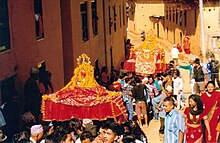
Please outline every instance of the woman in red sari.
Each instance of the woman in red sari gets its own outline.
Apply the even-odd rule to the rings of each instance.
[[[131,57],[130,53],[131,55],[130,51],[131,53],[130,49],[135,45],[131,44],[130,39],[127,39],[126,44],[125,57],[126,60],[129,60]]]
[[[189,96],[189,107],[186,108],[184,112],[184,114],[186,125],[186,142],[191,143],[202,143],[203,139],[203,137],[202,126],[201,121],[204,120],[206,128],[207,128],[209,140],[211,139],[210,128],[207,118],[208,117],[204,115],[203,108],[203,104],[201,99],[199,95],[195,95],[193,94]]]
[[[220,114],[220,92],[215,91],[215,83],[211,81],[210,80],[207,84],[207,91],[202,94],[201,96],[202,102],[203,100],[204,111],[205,115],[209,118],[208,119],[210,126],[211,133],[212,139],[210,141],[211,143],[215,143],[216,141],[216,129],[218,121],[218,118]],[[206,139],[207,141],[207,137],[206,135]]]
[[[188,36],[186,36],[183,41],[183,45],[184,51],[186,54],[190,54],[190,40]]]

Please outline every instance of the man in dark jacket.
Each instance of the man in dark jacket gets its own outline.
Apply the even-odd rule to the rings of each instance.
[[[133,88],[132,90],[132,94],[135,99],[136,103],[135,104],[135,108],[138,119],[138,123],[141,128],[142,126],[141,117],[141,113],[144,116],[146,127],[148,127],[148,120],[146,106],[146,96],[144,95],[144,91],[147,87],[143,84],[142,84],[140,79],[138,77],[136,80],[136,84]]]
[[[37,83],[39,75],[39,71],[37,67],[32,67],[30,72],[30,76],[25,83],[24,88],[25,99],[25,103],[24,112],[28,112],[29,111],[35,116],[35,120],[38,121],[39,119],[40,110],[41,104],[41,96],[39,88],[38,83]]]
[[[205,87],[204,82],[204,78],[205,80],[203,70],[201,64],[200,66],[200,61],[197,57],[197,59],[195,59],[195,63],[193,71],[193,79],[195,79],[194,88],[195,89],[193,89],[195,93],[199,94],[204,91]]]
[[[215,79],[217,83],[220,88],[219,74],[219,61],[215,59],[215,57],[213,53],[210,57],[211,59],[211,60],[209,64],[210,64],[211,75],[211,79],[214,83],[215,81]]]

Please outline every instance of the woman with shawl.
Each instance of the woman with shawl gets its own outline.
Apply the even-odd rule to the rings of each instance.
[[[204,112],[208,119],[210,125],[210,129],[212,138],[210,141],[211,142],[216,142],[216,131],[217,133],[216,129],[218,121],[218,118],[220,114],[220,93],[215,90],[215,83],[213,81],[209,81],[207,84],[207,91],[202,94],[201,97],[201,98],[203,102]],[[207,134],[206,136],[206,142],[207,140]]]
[[[189,96],[189,107],[186,108],[184,112],[184,114],[186,125],[186,141],[190,143],[192,142],[195,143],[202,143],[203,141],[203,137],[202,126],[201,122],[203,119],[208,132],[208,140],[212,139],[211,138],[210,128],[209,125],[207,117],[204,113],[203,110],[203,104],[201,99],[199,95],[195,95],[193,94]]]

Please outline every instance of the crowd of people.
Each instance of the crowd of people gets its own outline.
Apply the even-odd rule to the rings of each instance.
[[[7,136],[0,131],[1,136],[0,141],[2,142],[25,143],[83,143],[108,143],[119,142],[123,143],[142,142],[147,142],[147,138],[141,129],[136,123],[131,121],[120,124],[111,119],[107,119],[106,121],[94,121],[87,119],[80,120],[76,118],[73,118],[69,120],[61,122],[51,121],[53,122],[43,122],[40,124],[35,121],[35,117],[29,112],[27,112],[21,116],[22,126],[19,133],[14,134],[10,140],[7,140]]]
[[[122,99],[127,109],[128,116],[128,120],[132,121],[136,120],[138,124],[141,128],[145,127],[149,127],[150,120],[153,119],[156,121],[160,120],[160,126],[159,133],[164,135],[164,141],[168,143],[173,142],[178,142],[178,140],[189,142],[219,142],[220,107],[220,92],[216,91],[216,82],[219,88],[219,63],[214,54],[211,54],[207,64],[202,64],[199,58],[191,58],[188,65],[180,65],[178,62],[178,57],[174,57],[174,59],[170,61],[168,69],[163,73],[155,73],[154,75],[142,76],[138,76],[130,72],[123,69],[123,63],[122,65],[122,69],[114,75],[114,81],[105,80],[105,83],[110,83],[106,87],[109,89],[123,92],[122,93]],[[184,83],[179,69],[189,70],[189,78],[191,89],[191,94],[188,99],[188,106],[183,92],[184,87]],[[108,77],[106,72],[104,77]],[[102,73],[101,75],[101,84],[102,82]],[[111,74],[112,76],[113,70]]]
[[[77,143],[108,143],[119,142],[123,143],[142,142],[147,142],[147,138],[141,129],[133,122],[126,122],[122,124],[117,124],[114,120],[108,119],[105,121],[94,121],[87,119],[80,120],[76,118],[72,118],[71,120],[60,122],[56,122],[54,121],[43,125],[41,124],[36,124],[32,122],[32,125],[27,123],[24,130],[18,134],[14,135],[11,142],[22,143]],[[27,113],[30,114],[24,116],[31,116],[31,113]]]
[[[212,143],[216,142],[220,142],[220,92],[217,91],[215,81],[220,87],[219,76],[219,63],[212,54],[207,64],[201,64],[200,58],[190,59],[189,65],[180,65],[178,62],[178,57],[174,57],[169,63],[168,69],[162,73],[156,73],[153,75],[141,76],[123,69],[123,62],[120,70],[115,70],[113,66],[109,75],[107,66],[103,66],[101,70],[96,66],[94,72],[94,76],[97,82],[109,90],[113,90],[122,93],[122,100],[127,109],[128,121],[121,123],[117,123],[112,119],[108,119],[104,121],[93,121],[89,119],[80,120],[75,117],[67,121],[59,122],[54,121],[50,122],[42,121],[40,112],[42,95],[49,94],[54,92],[53,85],[51,81],[51,73],[45,70],[41,71],[36,67],[32,67],[30,71],[30,76],[25,83],[24,88],[25,101],[23,114],[19,118],[19,106],[17,101],[18,96],[16,91],[13,91],[13,95],[9,102],[2,105],[0,112],[0,124],[1,128],[0,135],[0,141],[5,142],[13,142],[24,143],[28,142],[37,143],[43,142],[50,143],[115,143],[143,143],[147,142],[147,135],[144,135],[143,128],[151,128],[151,119],[161,125],[158,132],[166,143],[187,142],[208,142]],[[188,106],[186,100],[184,94],[184,84],[180,70],[181,68],[189,71],[189,79],[191,87],[191,94],[188,99]]]

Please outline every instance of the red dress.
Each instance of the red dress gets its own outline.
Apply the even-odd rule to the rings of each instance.
[[[184,51],[186,54],[190,54],[190,41],[189,37],[185,37],[183,43],[184,41],[183,49],[184,47]]]
[[[202,129],[201,120],[203,119],[204,115],[203,113],[202,113],[198,115],[193,115],[190,113],[190,109],[191,108],[187,107],[184,112],[184,117],[187,118],[186,127],[186,141],[189,143],[202,142],[202,138],[203,134],[202,133]],[[190,127],[188,124],[200,125],[196,128]]]
[[[220,92],[214,91],[209,98],[208,94],[210,93],[204,92],[201,96],[201,98],[203,102],[204,108],[204,114],[207,115],[210,126],[210,128],[212,139],[208,142],[216,142],[216,129],[218,121],[218,118],[220,114]],[[206,141],[207,139],[207,130],[206,132]]]

